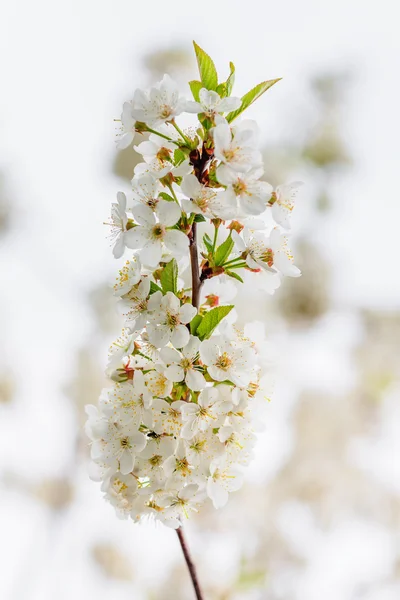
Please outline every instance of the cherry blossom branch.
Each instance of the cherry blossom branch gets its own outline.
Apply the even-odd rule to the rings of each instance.
[[[192,305],[198,309],[200,304],[200,293],[203,282],[200,275],[198,261],[197,233],[197,224],[195,221],[192,226],[191,233],[189,237],[189,247],[191,262],[192,288]]]
[[[188,548],[186,539],[182,527],[180,527],[176,530],[179,540],[185,559],[190,575],[195,592],[197,600],[205,600],[201,590],[199,583],[195,566],[192,559]]]

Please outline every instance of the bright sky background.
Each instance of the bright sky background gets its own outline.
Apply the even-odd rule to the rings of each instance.
[[[296,138],[300,133],[303,111],[308,111],[304,80],[323,71],[351,68],[357,75],[344,111],[347,127],[344,137],[355,160],[354,169],[336,185],[334,214],[319,234],[335,267],[335,296],[341,306],[399,307],[400,293],[398,227],[400,204],[397,181],[399,166],[399,9],[394,1],[367,2],[359,0],[283,0],[277,2],[222,0],[202,4],[179,0],[143,2],[136,0],[2,1],[0,26],[0,169],[16,205],[16,226],[0,250],[3,294],[0,300],[0,328],[4,342],[0,346],[10,363],[22,361],[24,376],[19,389],[18,432],[15,427],[16,412],[4,415],[5,428],[0,438],[1,462],[23,473],[57,473],[58,465],[66,461],[73,427],[71,415],[64,408],[59,382],[67,381],[73,350],[91,330],[83,294],[96,282],[111,278],[115,268],[102,226],[120,182],[110,173],[114,152],[114,118],[119,116],[122,102],[131,97],[135,88],[149,83],[140,58],[154,48],[188,44],[194,39],[214,58],[221,73],[226,73],[230,59],[236,64],[238,96],[263,79],[285,78],[249,115],[258,119],[266,135]],[[3,567],[11,576],[0,583],[0,595],[8,594],[18,559],[18,539],[29,531],[36,536],[32,522],[41,519],[16,498],[0,519],[0,530],[9,532],[7,546],[0,540]],[[13,593],[4,600],[53,598],[57,583],[41,585],[30,597]],[[82,513],[89,511],[99,491],[95,490],[81,506]],[[316,600],[304,582],[307,600]],[[335,599],[347,600],[341,587]],[[26,552],[35,543],[26,536]],[[60,600],[74,597],[72,588]],[[32,396],[41,400],[32,407]],[[82,523],[82,514],[73,522]]]

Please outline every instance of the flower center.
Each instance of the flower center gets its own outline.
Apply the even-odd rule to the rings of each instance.
[[[154,455],[149,459],[149,463],[150,463],[152,467],[156,467],[160,465],[161,464],[163,460],[161,455]]]
[[[190,474],[190,469],[189,464],[186,458],[181,458],[183,459],[176,459],[176,471],[178,471],[184,476],[188,476],[186,475]]]
[[[221,369],[226,371],[227,370],[232,366],[233,362],[231,358],[229,356],[227,352],[224,352],[217,360],[215,364],[215,366]]]
[[[261,260],[266,263],[269,267],[272,267],[274,262],[274,254],[271,248],[266,248],[260,255]]]
[[[167,312],[166,323],[168,326],[169,327],[172,329],[176,328],[176,326],[180,324],[180,321],[178,315],[171,313]]]
[[[131,446],[129,440],[129,438],[125,437],[126,438],[121,438],[120,441],[121,446],[123,449],[132,447]]]
[[[163,238],[165,233],[165,228],[160,224],[156,224],[152,229],[152,237],[157,240]]]
[[[160,117],[162,117],[164,119],[168,118],[172,113],[172,111],[171,107],[165,104],[160,107]]]
[[[223,151],[223,155],[225,158],[227,162],[229,162],[235,159],[237,152],[238,148],[231,148]]]
[[[181,367],[185,370],[190,369],[192,366],[192,361],[188,358],[183,358],[180,364],[181,364]]]
[[[239,178],[236,183],[232,186],[235,193],[235,194],[240,196],[241,195],[245,193],[247,189],[246,183],[242,180]]]

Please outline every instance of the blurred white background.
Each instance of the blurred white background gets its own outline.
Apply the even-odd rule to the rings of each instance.
[[[247,112],[259,121],[264,137],[267,179],[274,184],[301,178],[306,184],[294,218],[294,234],[304,278],[283,286],[276,297],[252,295],[252,315],[264,323],[277,352],[279,369],[275,394],[246,484],[222,512],[206,511],[189,523],[188,532],[208,598],[223,600],[388,600],[400,598],[400,444],[399,369],[400,293],[398,228],[399,110],[400,105],[398,7],[394,1],[314,0],[273,2],[224,0],[200,4],[180,0],[144,2],[133,0],[66,2],[2,0],[0,26],[0,242],[1,272],[0,325],[0,598],[7,600],[62,600],[96,598],[186,600],[193,596],[173,531],[119,521],[86,474],[86,442],[81,432],[83,405],[94,401],[101,386],[107,347],[120,329],[109,287],[116,271],[103,225],[117,190],[128,190],[135,152],[117,153],[114,138],[123,101],[130,99],[136,87],[146,87],[169,69],[181,84],[196,77],[191,42],[194,38],[213,58],[221,75],[226,76],[230,59],[238,69],[234,94],[240,96],[263,79],[284,78]],[[240,319],[248,319],[249,289],[239,296]]]

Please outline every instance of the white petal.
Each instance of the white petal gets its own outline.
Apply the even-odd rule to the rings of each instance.
[[[149,323],[147,326],[147,331],[150,341],[155,347],[160,348],[166,345],[170,340],[171,334],[169,328],[166,326],[161,326],[155,327]]]
[[[122,453],[121,457],[120,458],[120,470],[122,474],[129,474],[133,469],[134,463],[134,459],[132,453],[126,448],[125,448]]]
[[[230,185],[236,182],[238,178],[234,171],[227,166],[223,164],[220,164],[218,168],[216,173],[218,181],[222,184],[225,185]]]
[[[149,234],[147,228],[138,226],[127,231],[124,235],[125,243],[128,248],[134,249],[138,249],[143,247],[147,243],[149,238]]]
[[[229,496],[228,492],[218,483],[211,477],[209,477],[207,483],[207,493],[208,497],[212,500],[213,504],[216,509],[223,507],[227,503]]]
[[[159,200],[156,210],[156,213],[161,223],[167,227],[175,225],[181,216],[181,211],[180,206],[176,203],[171,201]]]
[[[200,339],[198,337],[194,336],[191,335],[188,343],[185,347],[182,352],[184,357],[191,359],[193,359],[197,354],[199,350],[200,343]]]
[[[181,184],[181,189],[184,194],[189,198],[196,198],[202,192],[202,187],[200,183],[197,179],[194,174],[189,174],[184,177]]]
[[[184,371],[182,367],[176,364],[173,364],[166,368],[164,375],[171,381],[176,382],[178,382],[183,381],[184,377]]]
[[[153,226],[155,222],[154,214],[150,207],[141,203],[136,205],[132,209],[132,213],[135,220],[141,225]]]
[[[145,243],[146,244],[141,251],[140,254],[141,261],[145,264],[153,267],[157,265],[161,259],[162,253],[162,245],[160,241],[153,241]]]
[[[179,255],[184,254],[187,250],[189,244],[189,240],[187,236],[183,232],[176,230],[168,230],[165,235],[164,242],[167,247],[170,251]]]
[[[189,323],[194,317],[197,313],[197,309],[189,303],[184,303],[186,304],[183,304],[179,311],[179,317],[181,322],[185,324]]]
[[[227,97],[223,99],[222,100],[218,107],[218,111],[221,112],[225,112],[237,110],[241,105],[243,101],[239,98],[235,97]]]
[[[193,369],[189,369],[186,375],[186,382],[189,388],[193,391],[200,391],[206,387],[206,381],[202,373]]]
[[[124,236],[125,235],[121,232],[118,236],[115,242],[113,249],[113,256],[117,259],[121,257],[123,255],[125,247]]]
[[[202,362],[207,365],[211,365],[216,362],[217,358],[218,358],[219,354],[218,346],[216,346],[215,342],[210,340],[204,340],[200,345],[200,355]]]
[[[181,359],[179,352],[178,352],[172,348],[168,347],[164,347],[160,352],[160,357],[165,364],[179,363]]]
[[[190,335],[188,329],[183,325],[178,325],[172,333],[171,338],[171,342],[175,347],[176,348],[180,348],[184,347],[187,343]]]

